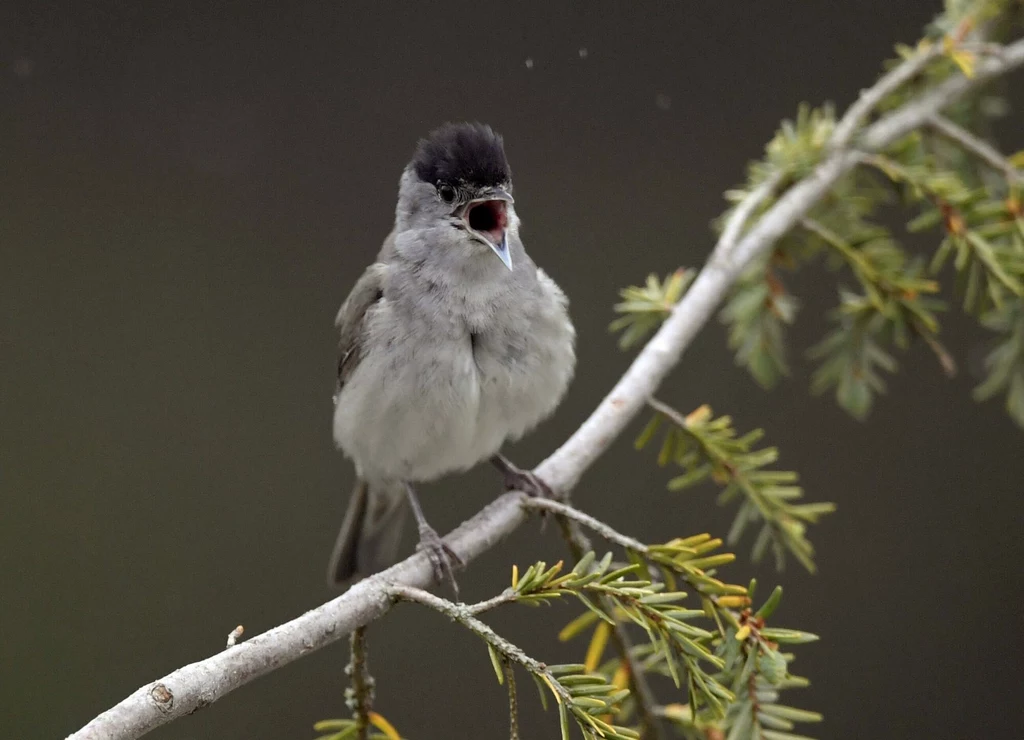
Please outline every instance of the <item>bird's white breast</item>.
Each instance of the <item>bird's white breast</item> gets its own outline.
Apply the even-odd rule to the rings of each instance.
[[[393,308],[383,300],[368,318],[364,356],[338,396],[334,418],[334,434],[337,444],[354,460],[361,477],[425,481],[472,466],[498,451],[506,440],[518,438],[553,411],[568,385],[574,367],[573,330],[565,311],[565,299],[552,281],[539,271],[544,299],[518,305],[523,316],[504,316],[498,327],[483,323],[480,330],[417,326],[394,320]],[[523,330],[508,331],[510,320]]]

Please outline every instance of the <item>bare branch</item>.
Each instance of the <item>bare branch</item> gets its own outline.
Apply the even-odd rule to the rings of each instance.
[[[520,740],[519,726],[518,721],[518,702],[514,671],[508,661],[503,661],[502,666],[509,697],[509,704],[510,740]]]
[[[1024,184],[1024,172],[1016,168],[1005,156],[989,143],[945,117],[937,114],[930,117],[927,122],[928,127],[959,146],[997,171],[1003,173],[1012,184]]]
[[[350,690],[346,692],[347,702],[355,717],[357,725],[356,736],[357,740],[367,740],[370,723],[370,712],[372,708],[374,697],[374,681],[369,672],[367,661],[366,636],[366,627],[360,627],[352,631],[350,638],[350,661],[346,668],[346,673],[350,675],[351,685]]]
[[[784,174],[781,170],[772,173],[746,197],[739,204],[730,216],[721,235],[719,242],[719,248],[726,252],[732,249],[747,222],[760,205],[772,195],[782,181]]]
[[[533,472],[556,491],[568,491],[606,450],[642,408],[708,320],[749,261],[768,250],[818,203],[839,179],[859,163],[859,154],[839,145],[805,178],[794,185],[728,250],[721,239],[697,279],[615,386],[578,430]],[[432,571],[426,556],[419,552],[391,568],[357,583],[343,594],[293,620],[206,659],[193,663],[141,688],[70,736],[70,740],[130,740],[213,702],[237,688],[300,657],[332,643],[383,615],[391,607],[395,584],[414,589],[431,585]],[[1024,63],[1024,40],[1019,40],[979,62],[971,79],[956,75],[865,128],[857,148],[868,153],[882,149],[927,123],[928,119],[977,86]],[[444,539],[467,564],[492,547],[528,519],[520,492],[502,495]]]
[[[463,604],[457,604],[439,597],[422,589],[396,584],[385,587],[390,598],[421,604],[442,613],[475,633],[507,659],[520,665],[533,674],[549,676],[556,691],[560,685],[550,673],[545,664],[530,657],[520,648],[499,635],[490,627],[475,617],[470,608]],[[562,697],[568,700],[569,696],[567,692]]]
[[[513,589],[508,588],[500,594],[490,599],[473,604],[467,607],[470,613],[474,615],[478,615],[502,605],[515,602],[517,594]]]
[[[537,511],[545,511],[569,518],[585,526],[608,541],[642,554],[647,554],[647,546],[633,538],[622,534],[603,522],[566,504],[549,499],[541,498],[526,498],[522,504],[525,508]],[[577,557],[583,554],[574,553]]]
[[[1024,62],[1024,38],[1004,46],[1001,54],[994,54],[978,63],[972,77],[956,75],[924,93],[918,98],[907,103],[870,126],[859,143],[859,148],[865,151],[879,151],[925,124],[930,117],[940,112],[968,92],[981,86],[986,82],[1019,66]]]
[[[836,126],[829,143],[830,150],[845,149],[858,129],[883,100],[911,80],[942,54],[942,45],[930,43],[918,47],[913,54],[880,78],[872,88],[862,90],[858,100],[853,103]]]

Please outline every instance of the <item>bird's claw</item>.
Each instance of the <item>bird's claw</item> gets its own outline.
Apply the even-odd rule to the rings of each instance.
[[[533,472],[513,467],[502,471],[503,477],[503,484],[506,491],[519,491],[533,498],[543,498],[560,501],[563,497],[553,491],[550,486]]]
[[[561,493],[557,493],[543,480],[531,471],[521,469],[502,454],[497,453],[491,459],[492,464],[498,469],[502,476],[505,491],[519,491],[532,498],[540,498],[567,503],[567,496]],[[541,510],[541,531],[545,529],[547,522],[547,512]]]
[[[541,498],[565,503],[565,497],[556,493],[539,477],[531,471],[514,468],[503,472],[504,483],[506,491],[520,491],[532,498]],[[540,511],[541,523],[540,532],[546,531],[548,518],[546,511]]]
[[[429,558],[433,571],[435,581],[439,582],[448,581],[457,601],[459,594],[459,589],[454,575],[454,571],[462,568],[466,565],[459,555],[450,547],[444,541],[433,528],[421,526],[419,530],[420,540],[416,548],[425,552]]]
[[[506,491],[520,491],[531,497],[552,499],[556,498],[554,493],[548,485],[531,471],[517,469],[505,472],[503,476],[503,483]]]

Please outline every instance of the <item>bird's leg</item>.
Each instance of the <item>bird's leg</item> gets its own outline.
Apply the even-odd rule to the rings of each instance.
[[[491,457],[490,461],[498,470],[502,474],[505,491],[520,491],[532,497],[546,498],[560,500],[548,485],[531,471],[521,469],[499,452]]]
[[[409,483],[405,483],[406,494],[417,523],[419,536],[418,549],[425,551],[429,558],[434,571],[435,580],[439,582],[448,579],[456,599],[458,601],[459,589],[453,574],[455,570],[464,567],[465,563],[454,550],[449,547],[426,520],[414,489]]]

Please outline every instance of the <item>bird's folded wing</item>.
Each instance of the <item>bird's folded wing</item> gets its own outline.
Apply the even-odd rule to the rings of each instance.
[[[361,357],[361,347],[364,336],[363,323],[368,310],[383,297],[383,278],[386,266],[378,261],[369,266],[360,278],[341,307],[334,323],[339,331],[339,357],[337,371],[336,396],[357,365]]]

